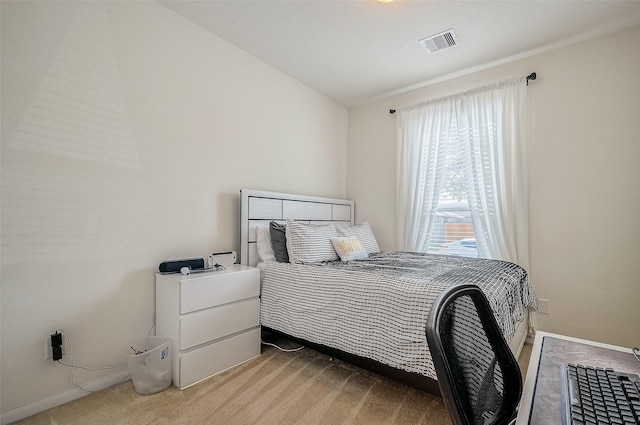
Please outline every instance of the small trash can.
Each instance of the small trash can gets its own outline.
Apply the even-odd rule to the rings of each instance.
[[[158,336],[148,336],[135,339],[125,350],[125,354],[132,379],[136,392],[143,395],[153,394],[164,390],[170,386],[172,382],[172,362],[171,358],[172,344],[172,339]]]

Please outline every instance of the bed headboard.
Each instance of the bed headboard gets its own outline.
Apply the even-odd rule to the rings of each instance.
[[[338,225],[354,225],[354,202],[347,200],[271,192],[246,189],[241,189],[241,245],[240,262],[244,265],[255,266],[258,262],[256,243],[256,226],[263,225],[268,226],[271,221],[285,223],[287,218],[314,224],[324,224],[332,222]]]

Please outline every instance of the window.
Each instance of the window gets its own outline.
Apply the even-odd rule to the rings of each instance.
[[[520,77],[399,109],[397,128],[398,142],[397,160],[397,245],[399,250],[483,257],[510,261],[528,267],[528,188],[527,165],[527,108],[525,78]]]
[[[454,117],[447,147],[441,187],[430,242],[427,248],[428,253],[455,255],[469,257],[478,257],[478,252],[467,195],[468,187],[467,178],[464,172],[464,153],[461,139],[457,137],[458,132],[455,118]]]

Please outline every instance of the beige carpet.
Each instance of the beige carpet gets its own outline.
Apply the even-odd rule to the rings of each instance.
[[[54,424],[76,425],[95,424],[222,424],[227,425],[248,424],[451,424],[441,398],[406,386],[308,349],[290,353],[280,351],[271,347],[265,347],[260,357],[182,391],[173,387],[154,395],[138,395],[129,381],[98,392],[23,420],[16,423],[23,425]],[[526,372],[531,347],[526,345],[520,360],[521,368]]]

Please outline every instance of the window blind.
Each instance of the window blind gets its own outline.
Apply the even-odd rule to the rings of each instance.
[[[462,140],[459,136],[457,120],[453,117],[448,140],[442,181],[433,229],[427,252],[432,253],[463,256],[468,257],[477,257],[478,253],[468,200],[468,188],[467,177],[464,172],[464,162],[468,153],[468,149],[463,149]]]

